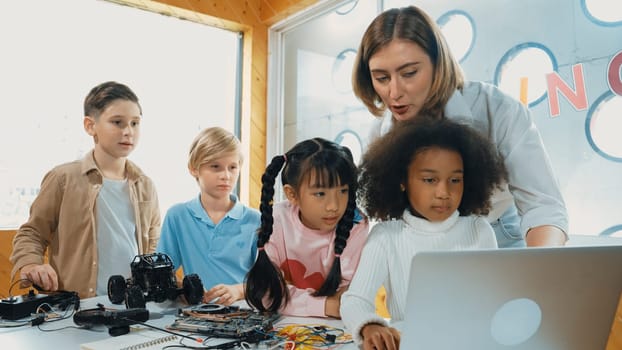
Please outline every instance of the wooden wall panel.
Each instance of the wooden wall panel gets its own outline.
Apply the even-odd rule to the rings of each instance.
[[[8,296],[8,291],[10,280],[10,274],[12,266],[9,261],[9,257],[11,253],[12,247],[12,240],[15,234],[15,231],[0,231],[0,297],[4,297]]]
[[[263,23],[271,25],[277,22],[318,2],[318,0],[262,0],[260,6],[260,17]]]
[[[10,274],[12,269],[12,265],[9,260],[10,255],[12,251],[12,242],[15,235],[16,231],[12,230],[0,230],[0,297],[7,297],[10,285]],[[26,292],[28,289],[20,289],[18,285],[11,289],[13,295],[20,295]]]
[[[622,298],[621,296],[619,303],[613,323],[608,342],[606,350],[622,350]]]

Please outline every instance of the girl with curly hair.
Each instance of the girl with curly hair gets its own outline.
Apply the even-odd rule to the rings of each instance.
[[[501,185],[507,176],[503,163],[490,142],[470,127],[445,119],[422,117],[400,123],[400,127],[396,128],[374,142],[363,156],[359,186],[361,204],[370,218],[380,220],[373,228],[364,247],[359,267],[348,291],[343,295],[341,313],[345,324],[352,332],[355,339],[363,343],[363,349],[396,349],[399,344],[399,332],[375,313],[374,298],[381,284],[385,286],[387,306],[393,322],[403,320],[411,261],[416,252],[431,250],[453,250],[497,248],[497,243],[493,229],[484,216],[490,211],[492,193]]]

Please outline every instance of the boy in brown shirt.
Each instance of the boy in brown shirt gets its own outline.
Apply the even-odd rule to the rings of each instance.
[[[160,233],[160,214],[156,191],[152,181],[133,163],[126,158],[136,147],[140,134],[140,124],[142,112],[137,96],[127,86],[114,82],[107,82],[94,87],[87,96],[84,103],[84,129],[94,140],[94,148],[83,159],[59,165],[46,174],[42,182],[40,192],[32,204],[28,221],[20,227],[13,241],[13,251],[10,259],[14,266],[11,277],[28,280],[48,291],[61,290],[77,291],[82,299],[106,293],[108,277],[113,274],[129,275],[129,266],[134,255],[154,252]],[[44,254],[47,248],[49,263],[44,263]]]

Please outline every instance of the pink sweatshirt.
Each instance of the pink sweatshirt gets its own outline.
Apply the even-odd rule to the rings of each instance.
[[[334,258],[334,246],[335,230],[327,232],[310,229],[303,225],[299,217],[299,208],[286,201],[273,205],[274,224],[273,232],[265,247],[265,251],[273,262],[284,272],[288,285],[290,301],[280,312],[285,315],[317,317],[325,317],[324,308],[326,297],[317,297],[311,296],[323,283],[331,268]],[[369,231],[369,226],[366,218],[353,226],[345,248],[341,255],[342,288],[349,285],[358,265],[362,249],[364,245]]]

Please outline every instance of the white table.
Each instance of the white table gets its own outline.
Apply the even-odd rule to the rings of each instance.
[[[71,328],[50,332],[45,332],[28,325],[15,328],[0,328],[0,348],[12,350],[31,349],[35,350],[46,349],[79,349],[80,344],[108,338],[108,329],[104,326],[99,326],[91,330]],[[160,327],[164,327],[173,323],[178,309],[182,305],[175,302],[167,301],[163,303],[147,302],[150,313],[149,324]],[[587,245],[622,245],[622,238],[571,235],[568,246]],[[322,318],[283,317],[276,326],[287,324],[322,324],[343,329],[343,324],[340,320]],[[98,302],[108,307],[119,309],[124,307],[120,305],[112,305],[106,296],[81,300],[81,309],[95,308]],[[68,326],[74,326],[73,317],[60,321],[41,324],[41,329],[56,329]],[[339,349],[347,350],[358,349],[354,344],[346,344]]]
[[[70,328],[49,332],[45,332],[36,327],[27,325],[13,328],[0,328],[0,348],[4,350],[15,350],[70,349],[80,349],[80,344],[109,338],[108,328],[104,326],[97,326],[90,330]],[[177,302],[166,301],[162,303],[148,302],[147,306],[150,312],[150,319],[146,323],[162,328],[173,323],[179,308],[185,306]],[[333,327],[343,328],[343,323],[339,320],[325,318],[283,317],[278,321],[276,325],[295,324],[321,324]],[[97,303],[101,303],[106,307],[117,309],[122,309],[124,305],[112,305],[106,296],[81,300],[81,310],[95,308]],[[45,322],[40,327],[46,330],[57,329],[68,326],[75,326],[72,316],[65,320],[54,322]],[[358,349],[353,343],[344,345],[340,349],[346,350]]]

